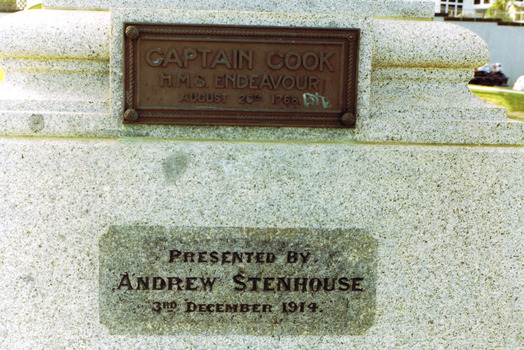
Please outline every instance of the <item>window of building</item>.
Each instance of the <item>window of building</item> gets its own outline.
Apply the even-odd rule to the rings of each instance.
[[[477,5],[478,3],[479,5],[481,0],[474,0],[474,4],[476,4]]]
[[[464,0],[441,0],[440,3],[441,4],[440,9],[440,13],[445,14],[447,14],[451,16],[458,16],[462,15],[463,11],[463,6]],[[474,0],[480,3],[481,0]]]

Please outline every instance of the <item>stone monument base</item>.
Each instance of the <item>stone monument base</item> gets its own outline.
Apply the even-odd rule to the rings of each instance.
[[[0,67],[6,72],[0,90],[0,271],[3,281],[0,291],[0,349],[379,349],[400,348],[518,349],[522,342],[522,259],[524,172],[524,123],[507,121],[506,110],[478,100],[466,87],[475,67],[483,65],[490,55],[484,42],[466,29],[444,23],[432,23],[434,1],[366,0],[261,3],[236,0],[231,2],[139,1],[118,1],[48,0],[43,11],[27,11],[0,18]],[[208,126],[129,125],[124,123],[124,23],[204,24],[325,28],[355,28],[360,30],[356,126],[352,129]],[[247,298],[252,315],[200,316],[201,325],[182,312],[170,320],[167,312],[182,304],[188,310],[234,310],[240,295]],[[316,258],[296,270],[286,270],[285,259],[294,246]],[[228,265],[233,252],[260,254],[260,266],[244,262],[236,269]],[[207,297],[212,277],[222,286],[234,277],[231,294],[220,291]],[[294,320],[289,308],[307,302],[303,309],[326,311]],[[196,251],[178,256],[175,243],[189,240]],[[196,258],[199,264],[212,264],[212,250],[221,248],[224,265],[191,265]],[[324,278],[336,284],[343,297],[326,294]],[[155,313],[165,306],[166,314],[142,317],[144,299]],[[267,317],[268,305],[281,305],[286,315]],[[248,272],[260,280],[262,291],[248,289]],[[185,298],[196,289],[203,301]],[[294,298],[274,292],[276,285]],[[303,277],[313,282],[302,291]],[[187,260],[181,265],[173,265],[180,256]],[[298,283],[286,288],[287,277]]]

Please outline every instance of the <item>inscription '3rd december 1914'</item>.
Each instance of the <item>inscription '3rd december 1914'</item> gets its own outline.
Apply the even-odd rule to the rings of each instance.
[[[126,49],[128,53],[126,72],[126,122],[133,122],[209,124],[220,123],[246,125],[292,125],[299,121],[308,126],[344,126],[350,121],[341,117],[345,114],[355,114],[356,54],[358,30],[325,30],[242,27],[200,26],[162,27],[133,25],[127,27]]]

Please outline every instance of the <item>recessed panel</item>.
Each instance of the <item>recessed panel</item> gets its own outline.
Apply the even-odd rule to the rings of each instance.
[[[113,227],[100,239],[100,320],[115,334],[188,334],[329,335],[355,335],[364,333],[374,322],[376,285],[376,240],[360,230],[324,229],[226,228],[222,227],[209,228]]]

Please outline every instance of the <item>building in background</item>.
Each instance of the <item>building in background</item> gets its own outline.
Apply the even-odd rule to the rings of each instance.
[[[524,74],[524,23],[512,22],[504,22],[499,20],[476,18],[460,17],[436,16],[435,21],[444,21],[462,26],[472,31],[481,37],[488,45],[490,52],[490,64],[501,63],[505,75],[509,78],[508,85],[512,86],[518,78]]]
[[[489,47],[491,56],[490,63],[501,63],[505,74],[509,79],[509,85],[512,86],[520,75],[524,75],[524,22],[524,0],[508,0],[507,10],[499,11],[488,11],[493,4],[495,4],[496,0],[435,0],[435,20],[440,21],[448,21],[470,29],[486,41]]]
[[[435,13],[444,14],[453,17],[466,17],[483,18],[487,15],[487,10],[494,4],[496,0],[435,0]],[[524,0],[509,0],[509,5],[507,11],[508,16],[511,17],[512,13],[518,13],[523,11],[524,7]],[[518,21],[520,18],[516,18]]]
[[[468,3],[473,2],[473,0],[435,0],[435,12],[442,14],[447,14],[451,16],[459,16],[463,13],[465,8],[467,9],[472,6],[468,7]]]

